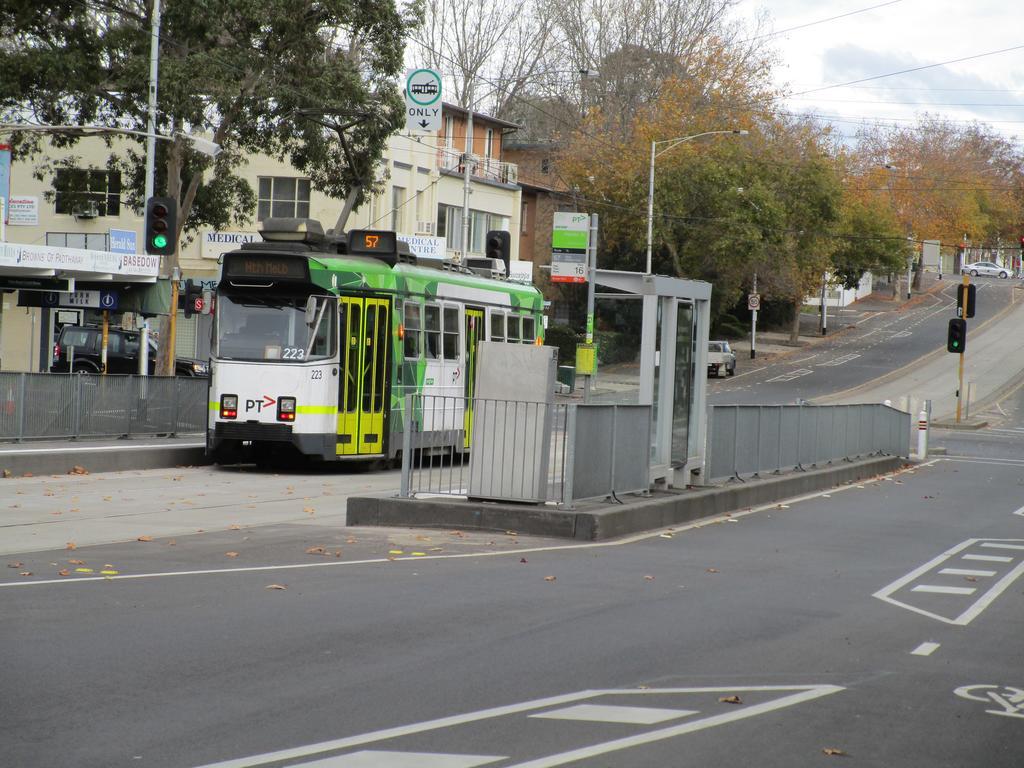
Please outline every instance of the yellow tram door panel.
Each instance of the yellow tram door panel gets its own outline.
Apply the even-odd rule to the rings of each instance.
[[[465,362],[464,395],[466,400],[464,410],[464,448],[469,448],[471,440],[473,416],[473,401],[475,382],[475,367],[477,348],[477,343],[482,336],[484,325],[484,311],[466,308],[465,313]]]
[[[389,301],[385,299],[367,298],[364,302],[364,319],[361,339],[362,357],[360,365],[360,406],[358,436],[358,454],[379,454],[383,452],[384,442],[387,373],[388,367],[388,340],[390,335],[389,316]]]
[[[341,331],[339,398],[336,455],[353,455],[357,454],[360,398],[360,358],[362,333],[363,299],[349,297],[341,297],[340,321]]]

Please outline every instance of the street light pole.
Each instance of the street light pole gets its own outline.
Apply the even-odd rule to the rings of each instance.
[[[646,254],[646,269],[645,274],[652,275],[653,200],[654,196],[654,179],[655,161],[657,157],[682,143],[704,136],[721,134],[748,135],[749,131],[742,129],[733,129],[729,130],[719,130],[702,132],[697,134],[671,139],[651,142],[651,150],[649,172],[648,209]],[[668,144],[661,150],[657,152],[657,144]]]

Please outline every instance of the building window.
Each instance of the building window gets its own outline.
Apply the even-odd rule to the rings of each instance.
[[[81,169],[58,169],[55,174],[54,185],[55,213],[60,214],[94,216],[120,216],[121,177],[119,172]]]
[[[521,207],[520,230],[521,234],[525,235],[529,233],[528,222],[528,217],[529,211],[527,202],[522,202]]]
[[[462,242],[462,208],[454,206],[439,204],[438,209],[437,237],[445,237],[447,249],[461,250]]]
[[[541,161],[541,174],[550,174],[550,162],[549,158],[543,158]]]
[[[484,157],[490,159],[493,154],[493,144],[494,132],[492,128],[487,128],[485,136],[485,140]]]
[[[454,143],[454,117],[450,116],[445,116],[444,131],[444,146],[447,148],[452,148]]]
[[[305,178],[283,177],[262,177],[258,178],[258,220],[262,221],[270,217],[308,218],[310,214],[310,180]]]
[[[402,230],[404,221],[403,211],[403,207],[405,203],[405,188],[396,186],[392,186],[391,215],[391,230],[398,232]]]

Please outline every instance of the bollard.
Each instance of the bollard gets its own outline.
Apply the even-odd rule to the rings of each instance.
[[[928,434],[928,416],[925,410],[919,412],[918,431],[918,443],[917,450],[918,458],[923,461],[927,456]]]

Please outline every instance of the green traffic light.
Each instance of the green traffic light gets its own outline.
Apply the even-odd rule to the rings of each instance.
[[[168,241],[166,235],[160,234],[153,237],[152,243],[155,248],[161,249],[166,247]]]

